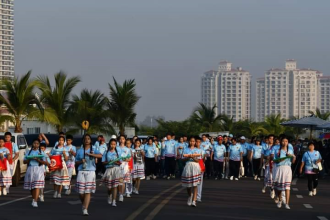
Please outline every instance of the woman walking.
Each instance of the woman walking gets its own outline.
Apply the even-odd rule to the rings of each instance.
[[[320,152],[316,150],[314,150],[315,147],[313,143],[309,143],[308,147],[308,151],[304,153],[301,164],[300,169],[300,173],[304,172],[303,171],[303,167],[305,167],[305,176],[307,176],[308,182],[309,197],[310,196],[314,196],[317,194],[318,178],[318,163],[322,162],[322,158]]]

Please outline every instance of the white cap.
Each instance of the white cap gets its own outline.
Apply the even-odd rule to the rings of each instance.
[[[242,140],[244,140],[247,139],[243,136],[239,138]]]
[[[165,137],[164,140],[167,141],[167,137]]]
[[[116,135],[112,135],[111,138],[112,139],[116,139],[117,138]]]

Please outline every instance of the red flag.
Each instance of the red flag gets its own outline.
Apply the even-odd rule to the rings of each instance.
[[[201,171],[201,172],[205,172],[205,167],[203,159],[200,159],[199,162],[200,167]]]
[[[0,160],[0,171],[6,171],[7,169],[7,159],[6,158],[2,158],[4,159]]]
[[[129,169],[132,170],[133,170],[134,166],[133,165],[133,155],[128,163]]]
[[[8,162],[10,163],[8,164],[12,164],[13,160],[12,162],[13,157],[12,159],[13,155],[13,149],[12,142],[5,142],[5,146],[10,152],[11,158]]]
[[[50,161],[49,170],[52,171],[59,170],[63,168],[62,164],[62,160],[61,155],[53,155],[55,156],[50,156]]]

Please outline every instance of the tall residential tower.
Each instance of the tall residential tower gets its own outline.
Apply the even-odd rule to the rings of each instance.
[[[10,79],[14,77],[14,0],[1,0],[0,3],[0,79]]]

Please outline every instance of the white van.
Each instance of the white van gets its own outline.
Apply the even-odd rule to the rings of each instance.
[[[19,155],[18,160],[15,161],[14,168],[13,176],[12,181],[12,185],[14,186],[18,186],[21,178],[24,177],[27,170],[27,164],[25,164],[23,163],[26,152],[28,145],[24,136],[24,134],[20,133],[12,133],[12,139],[11,141],[17,144],[19,151]],[[6,133],[0,132],[0,137],[4,138],[4,134]]]

